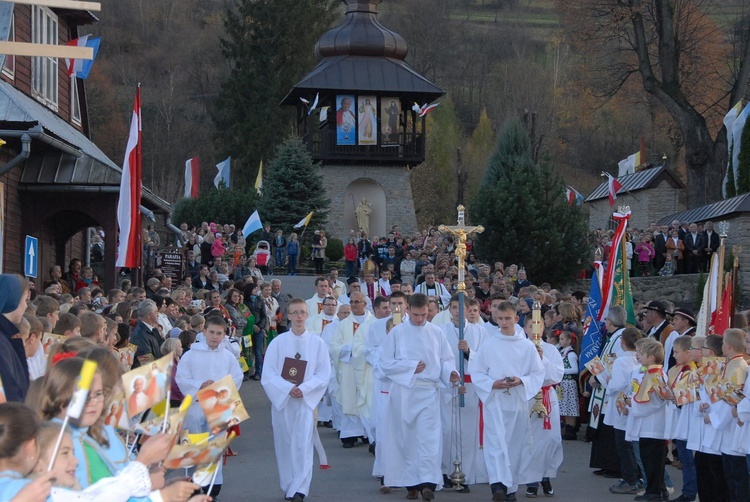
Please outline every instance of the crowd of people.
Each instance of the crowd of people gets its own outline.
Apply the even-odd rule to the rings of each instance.
[[[675,220],[669,225],[658,225],[654,222],[645,229],[627,229],[625,251],[627,259],[627,267],[632,276],[668,275],[707,272],[713,254],[717,252],[721,241],[719,233],[714,230],[714,224],[710,221],[699,223]],[[599,229],[593,233],[594,252],[606,262],[611,252],[613,230],[605,231]]]
[[[0,422],[27,417],[28,430],[0,429],[0,470],[13,473],[0,481],[2,500],[66,500],[54,492],[101,486],[129,487],[128,496],[167,500],[205,500],[221,491],[221,477],[210,495],[193,495],[197,484],[167,484],[140,469],[164,460],[147,445],[159,444],[160,436],[148,440],[133,459],[112,447],[117,432],[100,424],[122,373],[170,353],[176,359],[172,404],[230,374],[239,388],[243,380],[259,379],[272,404],[274,439],[282,489],[287,499],[301,502],[309,493],[317,428],[335,428],[344,449],[364,442],[374,456],[373,472],[384,494],[403,486],[409,499],[431,500],[440,488],[469,493],[473,485],[489,483],[492,500],[515,500],[520,485],[528,497],[555,495],[552,483],[563,460],[563,440],[591,440],[591,464],[595,474],[619,479],[609,492],[636,496],[636,500],[667,500],[674,491],[665,463],[681,466],[684,482],[677,500],[746,500],[750,490],[747,459],[750,442],[744,423],[750,416],[745,402],[747,369],[745,331],[733,328],[722,336],[695,337],[695,314],[662,300],[636,306],[638,325],[628,327],[622,307],[609,308],[600,357],[606,370],[593,376],[579,373],[580,342],[587,324],[585,292],[557,290],[542,282],[533,283],[522,266],[478,262],[468,239],[463,340],[459,335],[458,269],[453,239],[432,229],[404,238],[396,225],[386,238],[350,237],[344,249],[346,269],[325,268],[320,252],[311,251],[317,270],[312,297],[304,301],[282,291],[282,280],[271,276],[275,264],[284,263],[289,274],[296,273],[289,245],[298,239],[264,228],[271,240],[260,239],[253,254],[246,255],[244,238],[231,226],[205,224],[207,230],[183,228],[188,242],[186,275],[178,285],[156,268],[142,289],[125,280],[106,293],[79,260],[72,260],[65,273],[55,264],[40,291],[18,276],[0,275],[0,375],[5,399],[29,406],[0,404]],[[93,461],[98,475],[65,482],[44,474],[47,423],[65,412],[82,359],[96,359],[100,367],[93,395],[98,396],[88,419],[72,426],[69,434],[96,450],[70,450],[82,472],[91,472]],[[701,235],[694,224],[685,225],[686,236],[676,239],[702,245],[679,257],[666,253],[660,270],[674,260],[676,273],[700,270],[711,253],[715,234],[709,222]],[[629,240],[636,257],[657,229],[635,232]],[[537,347],[531,341],[534,308],[541,309],[543,340]],[[461,482],[450,478],[457,456],[466,476]],[[658,254],[639,270],[646,275],[658,269]],[[41,446],[33,462],[25,456],[32,444]],[[325,252],[325,233],[317,232],[315,242]],[[602,259],[608,260],[607,241],[602,237]],[[545,413],[530,413],[539,400]],[[747,326],[742,315],[735,321],[739,328]],[[466,402],[456,420],[460,399]],[[23,498],[33,491],[39,498]]]

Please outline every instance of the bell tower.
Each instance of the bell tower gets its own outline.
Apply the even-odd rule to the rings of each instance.
[[[297,107],[297,132],[307,146],[313,158],[321,163],[327,195],[332,201],[328,227],[333,235],[345,239],[350,230],[359,230],[366,222],[369,236],[386,236],[392,225],[399,225],[402,234],[412,234],[417,230],[409,171],[425,160],[425,121],[413,108],[415,103],[420,106],[430,103],[444,94],[442,90],[406,64],[407,43],[400,35],[384,27],[377,18],[377,7],[383,0],[343,0],[347,11],[342,22],[322,35],[315,48],[319,63],[291,91],[281,104]],[[355,211],[364,199],[370,209],[365,222]]]

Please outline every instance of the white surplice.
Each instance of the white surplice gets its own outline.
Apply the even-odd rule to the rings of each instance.
[[[483,326],[491,334],[481,345],[469,362],[469,369],[476,391],[483,403],[484,423],[484,452],[490,483],[501,483],[507,487],[509,493],[513,493],[518,483],[523,453],[533,446],[531,442],[528,403],[541,389],[545,374],[544,366],[533,343],[526,339],[523,329],[516,325],[514,335],[510,336],[502,335],[496,325],[488,323]],[[523,384],[509,389],[492,389],[494,382],[509,377],[519,377]]]
[[[386,325],[391,316],[381,319],[376,319],[369,323],[366,333],[364,355],[365,359],[372,369],[372,402],[370,412],[370,430],[366,430],[371,442],[375,442],[376,447],[375,460],[373,466],[373,476],[383,476],[383,472],[381,459],[382,443],[386,434],[386,423],[390,385],[390,381],[383,372],[380,366],[382,347],[386,334]]]
[[[307,331],[298,336],[289,331],[277,336],[269,345],[266,351],[261,383],[272,404],[272,420],[275,451],[281,487],[287,497],[293,497],[296,492],[308,496],[312,477],[313,463],[313,433],[316,425],[314,419],[314,410],[320,401],[328,384],[331,370],[328,348],[319,336]],[[303,392],[303,398],[292,398],[289,393],[295,385],[281,377],[285,359],[294,358],[297,354],[307,362],[303,382],[297,387]]]
[[[459,337],[458,328],[452,323],[440,326],[452,350],[456,367],[460,367],[460,358],[464,358],[465,378],[465,385],[468,391],[464,396],[464,408],[459,407],[459,399],[451,387],[444,394],[442,410],[443,442],[442,469],[443,473],[449,475],[454,469],[453,463],[457,455],[460,456],[462,470],[466,476],[465,484],[470,485],[488,482],[487,470],[480,442],[480,402],[470,374],[467,370],[468,362],[463,352],[458,350]],[[469,346],[470,356],[474,354],[485,339],[489,336],[487,331],[477,325],[465,322],[464,326],[464,338]],[[460,412],[460,430],[455,430],[458,418]],[[460,442],[460,453],[458,446]]]
[[[450,385],[450,374],[456,370],[453,353],[440,328],[428,322],[421,326],[416,326],[407,321],[393,328],[384,339],[380,361],[381,370],[392,382],[390,390],[386,437],[377,442],[383,444],[382,459],[385,486],[416,486],[422,483],[442,484],[441,459],[442,451],[442,432],[440,410],[442,389]],[[424,370],[417,374],[415,369],[421,360],[425,365]]]
[[[541,418],[535,413],[530,416],[530,429],[532,440],[532,447],[523,453],[522,466],[519,472],[519,484],[539,482],[544,478],[556,478],[558,470],[563,461],[563,452],[560,422],[560,409],[556,386],[561,382],[564,374],[564,366],[561,354],[556,347],[546,342],[542,342],[544,374],[543,392],[548,392],[550,401],[549,424],[551,429],[544,429],[545,418]],[[528,403],[529,414],[537,399],[533,398]]]
[[[230,373],[238,391],[243,383],[243,374],[236,356],[221,344],[217,349],[210,349],[204,341],[192,344],[189,351],[185,352],[177,366],[175,380],[183,395],[195,395],[203,383],[209,380],[218,381]],[[194,401],[188,411],[183,427],[192,433],[209,432],[208,422],[198,402]],[[219,468],[215,483],[221,485],[223,481],[222,464],[219,461]]]
[[[365,432],[358,414],[357,371],[363,371],[364,361],[363,355],[356,357],[353,353],[354,333],[373,316],[367,310],[363,316],[352,315],[340,321],[336,330],[331,339],[329,347],[330,355],[336,374],[338,385],[336,400],[341,405],[343,414],[341,424],[340,435],[341,439],[364,436]]]

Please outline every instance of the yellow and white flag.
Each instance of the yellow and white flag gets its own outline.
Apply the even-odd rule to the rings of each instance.
[[[640,157],[641,157],[640,151],[629,156],[625,159],[621,160],[618,164],[619,169],[618,172],[618,178],[623,176],[629,174],[635,173],[636,167],[640,166],[642,162]]]
[[[308,225],[314,213],[312,210],[308,215],[301,220],[295,225],[294,224],[294,228],[300,228],[304,226],[305,227]]]
[[[261,159],[259,169],[254,186],[258,194],[260,195],[262,194],[263,182],[263,162]]]

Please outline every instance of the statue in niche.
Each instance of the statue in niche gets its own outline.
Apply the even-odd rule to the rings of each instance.
[[[355,216],[358,228],[360,232],[365,232],[369,237],[370,233],[369,225],[370,223],[370,216],[372,212],[371,205],[366,198],[362,198],[359,204],[355,209]]]

